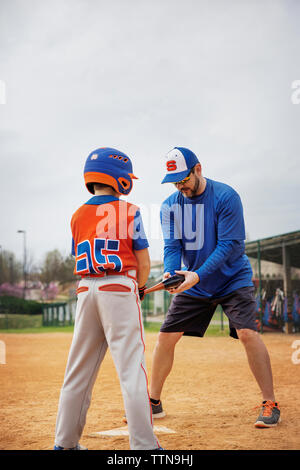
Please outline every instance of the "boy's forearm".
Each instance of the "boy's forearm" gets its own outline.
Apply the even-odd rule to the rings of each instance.
[[[138,265],[137,276],[138,287],[143,287],[146,283],[148,279],[150,272],[150,265],[140,265],[139,267]]]
[[[143,287],[146,283],[148,279],[150,273],[151,263],[149,253],[147,248],[140,250],[135,250],[134,252],[137,262],[137,279],[138,285],[139,287]]]

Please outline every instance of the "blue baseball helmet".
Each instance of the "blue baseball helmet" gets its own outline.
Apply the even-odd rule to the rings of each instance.
[[[86,161],[84,169],[84,176],[85,184],[90,193],[94,194],[93,185],[90,183],[102,183],[113,187],[117,193],[127,195],[130,193],[133,185],[133,179],[138,179],[133,173],[132,163],[129,157],[124,153],[116,149],[108,147],[100,148],[90,153]]]

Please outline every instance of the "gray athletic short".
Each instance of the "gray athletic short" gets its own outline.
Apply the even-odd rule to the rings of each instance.
[[[254,287],[243,287],[221,298],[207,298],[191,296],[184,293],[180,293],[175,295],[170,306],[165,319],[160,329],[161,332],[184,332],[184,335],[203,337],[208,327],[214,313],[219,304],[222,308],[229,320],[230,336],[238,339],[236,330],[245,328],[257,331],[256,320],[256,302],[254,296]]]

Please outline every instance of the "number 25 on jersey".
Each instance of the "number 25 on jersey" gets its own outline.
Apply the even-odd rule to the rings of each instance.
[[[114,270],[121,273],[122,267],[122,259],[114,252],[118,252],[120,243],[118,240],[95,238],[94,243],[93,247],[88,239],[77,245],[76,266],[76,272],[79,274],[96,274],[104,272],[106,270]]]

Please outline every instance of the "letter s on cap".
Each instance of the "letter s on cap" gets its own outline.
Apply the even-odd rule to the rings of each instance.
[[[167,164],[167,171],[175,171],[177,169],[177,165],[175,160],[170,160],[172,161],[168,161]]]

